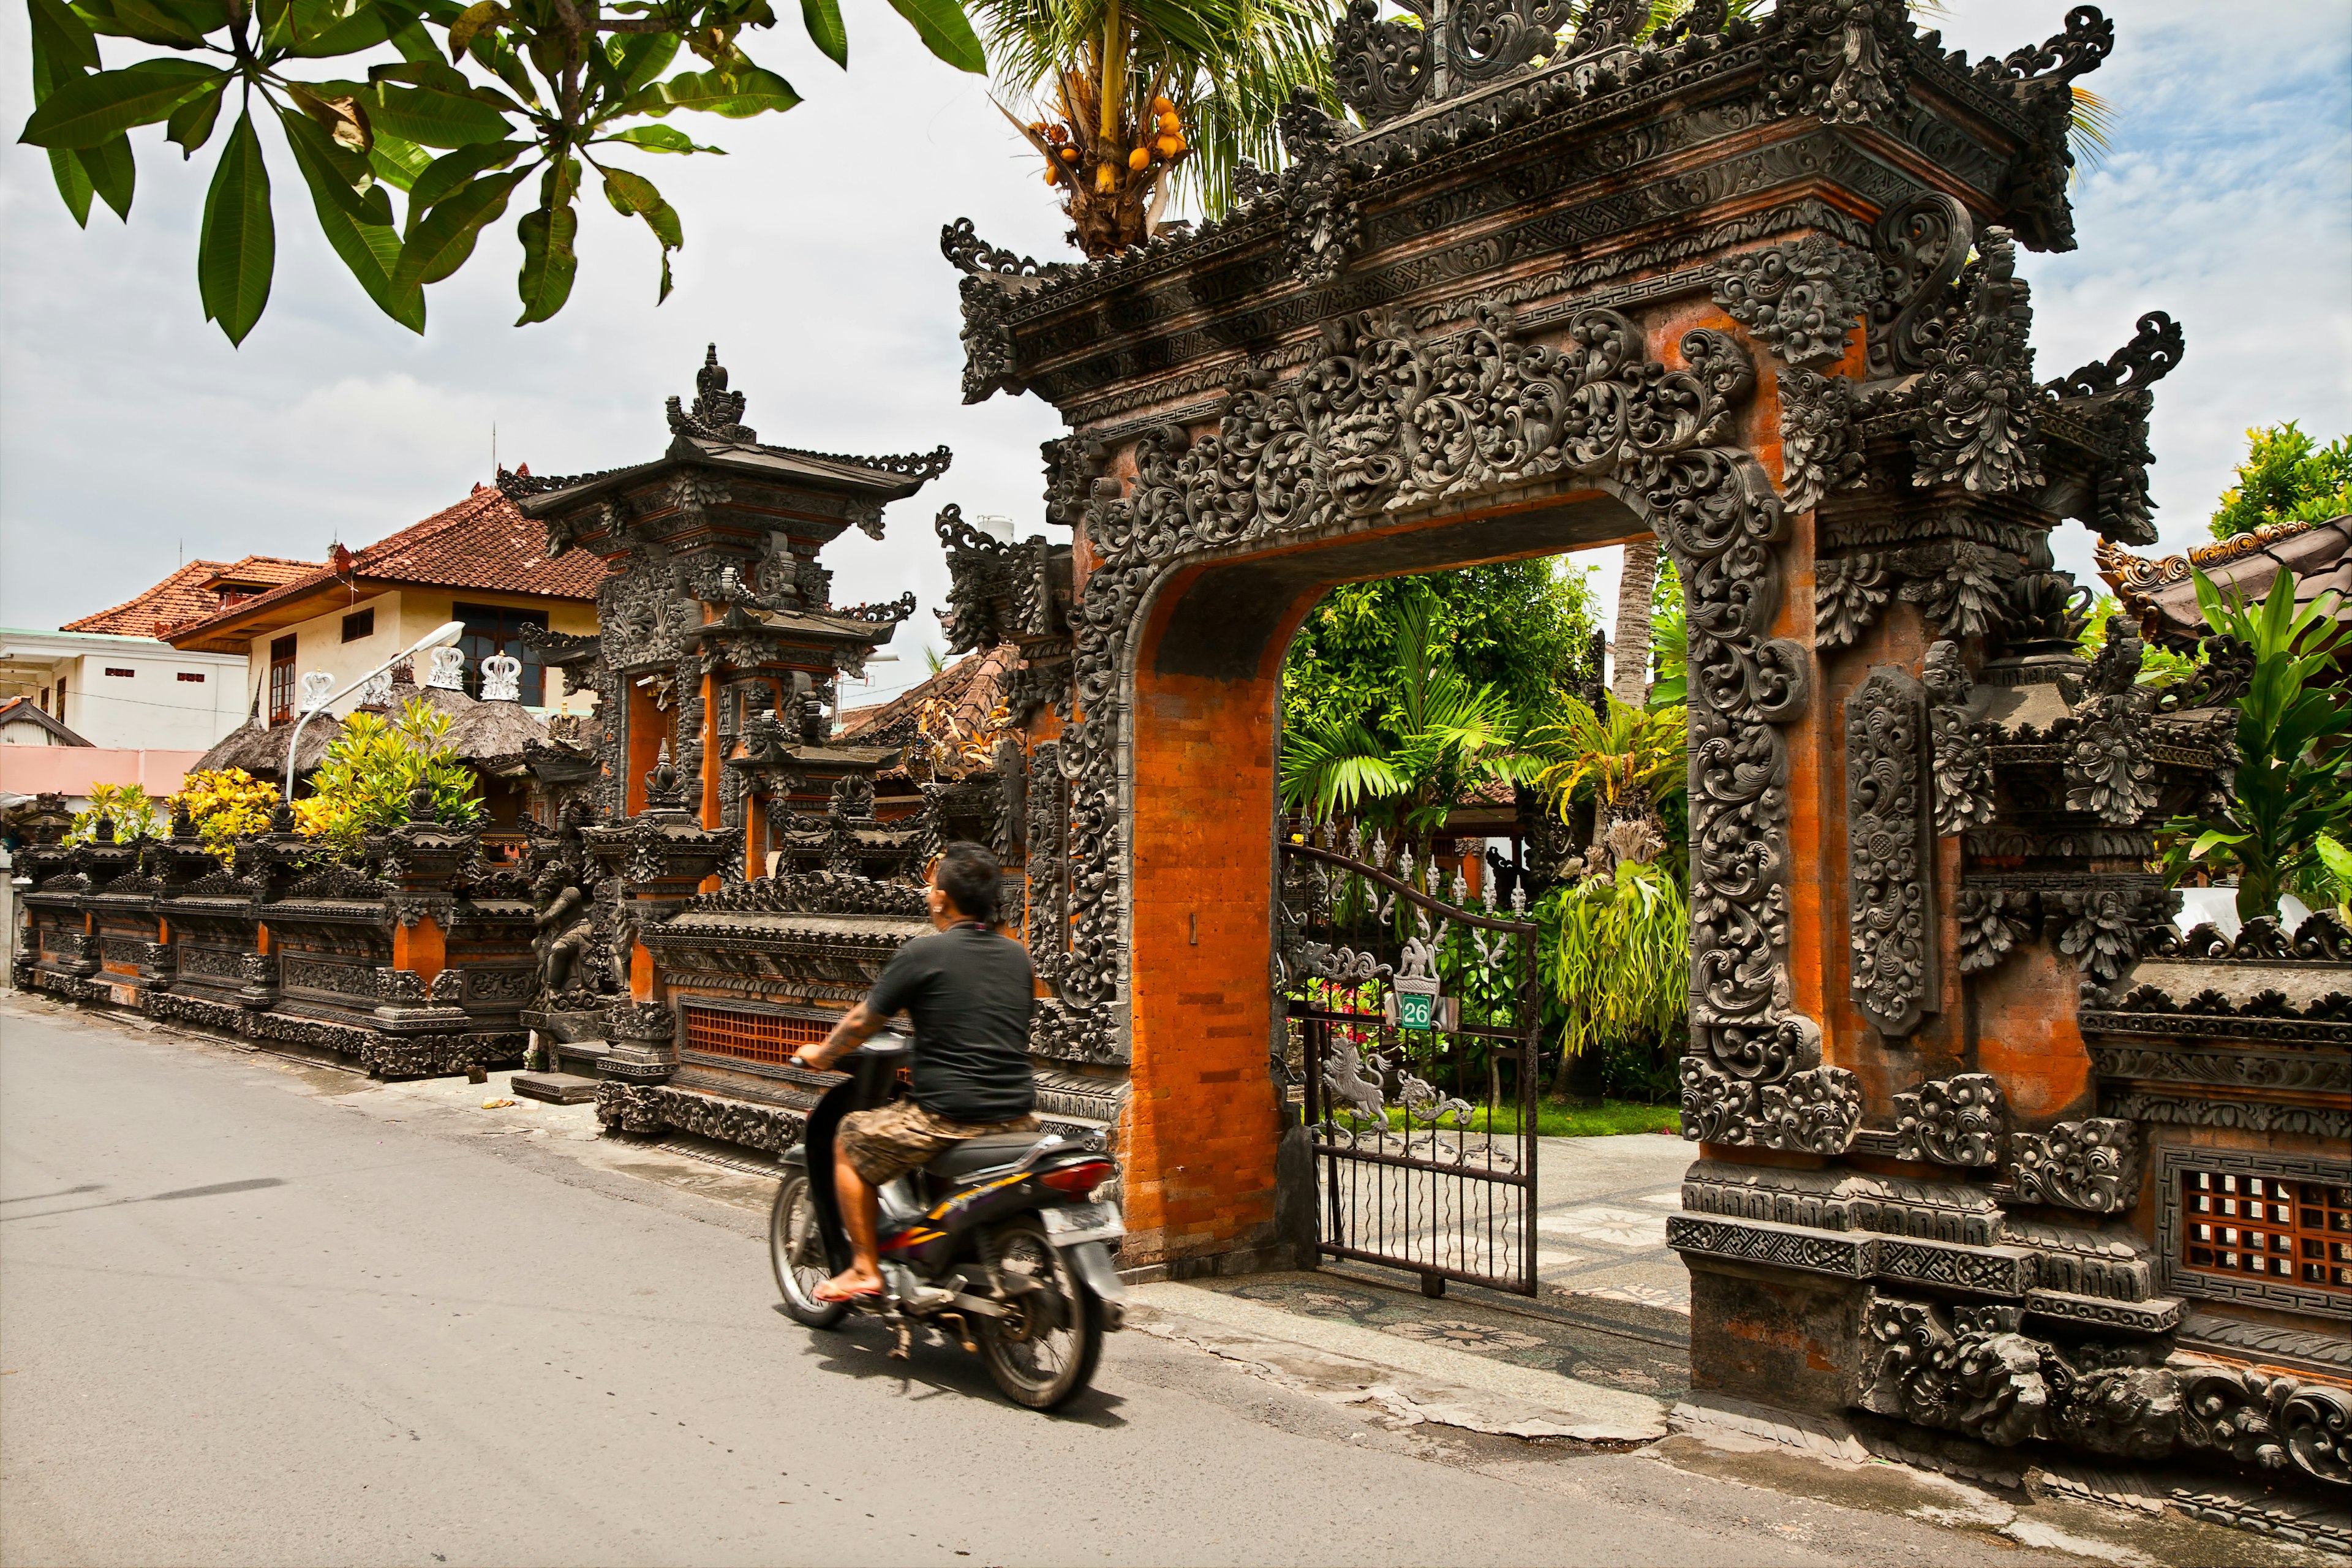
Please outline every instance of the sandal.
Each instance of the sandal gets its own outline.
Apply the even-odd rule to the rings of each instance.
[[[825,1304],[846,1303],[881,1298],[884,1289],[878,1284],[865,1289],[848,1289],[836,1287],[831,1279],[816,1287],[813,1292],[814,1300]]]

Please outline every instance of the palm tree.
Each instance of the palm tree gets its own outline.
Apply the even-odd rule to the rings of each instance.
[[[1147,240],[1180,185],[1198,195],[1206,211],[1220,212],[1231,202],[1235,167],[1244,158],[1270,167],[1278,156],[1277,121],[1296,89],[1307,88],[1329,108],[1338,106],[1328,74],[1333,6],[1328,0],[971,0],[969,9],[985,35],[1000,107],[1045,161],[1045,181],[1055,188],[1072,222],[1070,240],[1093,259]]]
[[[1660,568],[1653,593],[1650,639],[1654,677],[1648,688],[1647,707],[1654,710],[1687,702],[1688,636],[1686,606],[1678,573],[1670,561]]]
[[[1655,536],[1648,536],[1624,545],[1613,649],[1614,664],[1611,690],[1617,701],[1637,709],[1644,706],[1649,671],[1653,596],[1657,579],[1660,552]]]
[[[1534,765],[1516,750],[1517,721],[1509,700],[1491,686],[1472,687],[1433,642],[1431,602],[1425,592],[1399,599],[1393,610],[1394,658],[1402,677],[1394,707],[1375,724],[1358,717],[1331,717],[1284,736],[1279,787],[1286,807],[1317,820],[1373,814],[1402,834],[1423,842],[1438,829],[1462,792],[1496,779],[1526,783]]]
[[[1649,712],[1608,694],[1602,714],[1578,698],[1563,700],[1553,721],[1533,726],[1522,741],[1521,769],[1533,772],[1532,784],[1564,817],[1570,800],[1588,792],[1595,806],[1593,839],[1585,855],[1588,874],[1604,875],[1616,861],[1649,862],[1666,843],[1658,805],[1686,787],[1687,721],[1685,709],[1677,704]]]

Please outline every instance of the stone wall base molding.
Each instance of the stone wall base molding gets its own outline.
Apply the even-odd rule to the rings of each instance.
[[[2040,1449],[2001,1448],[1855,1411],[1810,1415],[1710,1392],[1695,1391],[1677,1403],[1668,1420],[1676,1430],[1700,1436],[1720,1434],[1746,1443],[1768,1442],[1801,1453],[1862,1463],[1876,1460],[1929,1470],[2039,1498],[2064,1498],[2158,1517],[2174,1513],[2345,1556],[2352,1556],[2352,1520],[2338,1497],[2284,1493],[2259,1481],[2237,1481],[2217,1474],[2194,1475],[2105,1460],[2087,1465]]]
[[[1865,1323],[1871,1348],[1855,1403],[1872,1412],[2009,1448],[2032,1439],[2103,1455],[2153,1461],[2181,1455],[2233,1462],[2257,1473],[2301,1479],[2352,1500],[2352,1456],[2346,1453],[2345,1435],[2352,1429],[2352,1392],[2341,1386],[2263,1373],[2173,1352],[2169,1339],[2046,1338],[2024,1331],[2025,1309],[2003,1305],[1972,1307],[1877,1294],[1866,1304]]]
[[[608,1131],[649,1137],[670,1130],[778,1154],[798,1141],[805,1119],[800,1112],[784,1107],[763,1105],[666,1085],[609,1080],[598,1085],[596,1102],[599,1122]]]

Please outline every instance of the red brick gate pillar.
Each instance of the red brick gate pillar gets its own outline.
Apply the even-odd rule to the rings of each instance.
[[[1253,675],[1234,680],[1157,671],[1159,637],[1185,582],[1167,584],[1139,640],[1132,710],[1131,1089],[1124,1138],[1130,1241],[1125,1261],[1171,1261],[1261,1247],[1273,1241],[1279,1107],[1268,1064],[1275,1029],[1269,980],[1276,791],[1274,766],[1280,665],[1296,614],[1270,638]]]

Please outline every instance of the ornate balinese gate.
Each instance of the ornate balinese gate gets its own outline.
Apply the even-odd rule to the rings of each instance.
[[[1284,844],[1276,987],[1289,1026],[1285,1059],[1298,1080],[1300,1112],[1319,1173],[1318,1245],[1321,1254],[1412,1269],[1433,1296],[1449,1278],[1535,1295],[1535,1211],[1538,1199],[1536,928],[1517,910],[1476,903],[1458,873],[1445,889],[1433,862],[1352,835],[1343,854],[1328,826],[1318,845],[1301,835]]]
[[[2071,84],[2114,48],[2114,26],[2083,5],[2042,44],[1973,61],[1916,28],[1903,0],[1784,0],[1755,17],[1706,0],[1654,31],[1649,0],[1493,0],[1393,21],[1355,4],[1340,25],[1333,77],[1358,125],[1294,103],[1278,177],[1243,170],[1230,214],[1097,263],[1041,266],[950,227],[942,247],[962,277],[967,397],[1034,392],[1062,411],[1072,434],[1048,444],[1046,520],[1072,535],[1003,545],[945,522],[958,650],[1016,643],[1028,923],[1052,1091],[1116,1121],[1128,1179],[1129,1264],[1202,1272],[1284,1261],[1324,1242],[1443,1273],[1431,1212],[1333,1205],[1333,1178],[1454,1150],[1461,1117],[1414,1154],[1396,1065],[1349,1121],[1313,1072],[1319,1173],[1284,1099],[1290,1032],[1363,1033],[1352,1003],[1285,1017],[1270,1005],[1285,856],[1274,816],[1281,656],[1330,584],[1654,537],[1688,595],[1692,973],[1682,1131],[1698,1148],[1667,1237],[1691,1268],[1694,1384],[1802,1410],[1862,1409],[2000,1446],[2042,1437],[2115,1456],[2213,1451],[2347,1485],[2352,1346],[2340,1331],[2352,1270],[2316,1256],[2279,1271],[2352,1187],[2343,1081],[2301,1056],[2342,1001],[2203,965],[2221,939],[2173,931],[2156,833],[2224,783],[2234,757],[2225,675],[2165,695],[2139,683],[2140,641],[2112,634],[2095,664],[2078,655],[2089,594],[2053,563],[2051,531],[2078,521],[2114,543],[2150,542],[2150,389],[2181,357],[2180,329],[2154,310],[2114,356],[2044,380],[2018,250],[2068,251]],[[2260,1203],[2269,1226],[2255,1281],[2236,1205]],[[1459,1272],[1524,1280],[1487,1254]]]

